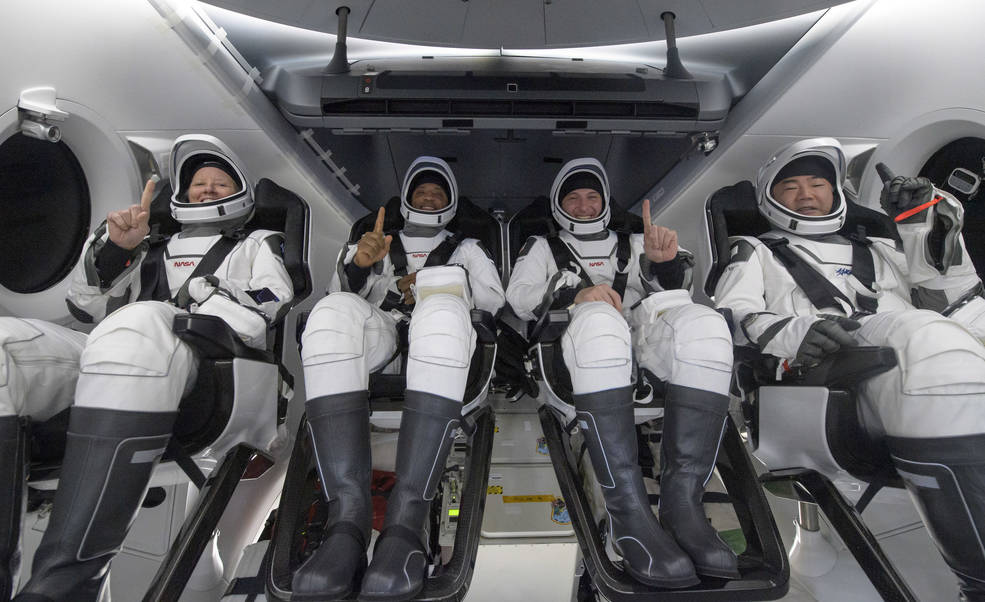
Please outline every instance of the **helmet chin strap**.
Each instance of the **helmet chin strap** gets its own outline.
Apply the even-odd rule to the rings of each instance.
[[[577,239],[583,241],[592,241],[603,240],[609,236],[609,232],[608,228],[603,228],[601,231],[592,233],[578,234],[572,232],[568,232]]]
[[[406,222],[401,232],[406,236],[416,238],[430,238],[435,236],[442,230],[444,229],[444,225],[423,225]]]

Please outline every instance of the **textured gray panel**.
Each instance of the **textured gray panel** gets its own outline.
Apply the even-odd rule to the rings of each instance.
[[[361,28],[351,30],[354,35],[400,42],[423,42],[440,45],[471,45],[463,43],[462,36],[463,27],[471,3],[460,0],[430,0],[426,2],[397,2],[387,0],[374,3]]]
[[[506,47],[515,48],[539,48],[545,46],[544,11],[544,3],[527,0],[499,0],[497,1],[472,1],[468,2],[469,10],[463,33],[462,44],[469,47],[488,48]]]
[[[781,19],[844,3],[849,0],[483,0],[281,0],[275,2],[261,0],[202,0],[209,4],[291,26],[330,33],[337,32],[336,8],[344,4],[351,8],[348,32],[351,37],[375,40],[451,47],[529,49],[647,42],[664,39],[664,28],[660,15],[666,9],[677,15],[675,26],[679,38],[697,35]]]
[[[633,204],[673,166],[689,144],[683,137],[670,138],[608,135],[559,137],[543,131],[508,132],[504,130],[475,132],[462,136],[440,136],[419,134],[331,135],[327,130],[317,130],[316,137],[321,146],[332,151],[334,160],[346,167],[348,177],[361,186],[360,200],[368,210],[373,210],[390,197],[398,194],[404,172],[413,159],[421,155],[439,156],[449,161],[463,194],[482,207],[501,207],[511,213],[525,206],[538,196],[547,194],[557,171],[564,162],[577,157],[593,155],[604,163],[609,174],[614,198],[623,206]]]
[[[647,40],[649,36],[640,8],[635,0],[610,0],[602,3],[590,0],[556,0],[544,5],[546,24],[546,32],[547,46],[581,46],[597,44],[601,39],[610,44],[614,43]]]
[[[734,0],[698,0],[708,15],[715,30],[735,28],[793,16],[827,8],[850,1],[851,0],[758,0],[754,3],[748,2],[738,2]]]

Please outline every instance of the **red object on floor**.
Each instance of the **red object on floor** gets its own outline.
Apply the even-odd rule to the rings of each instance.
[[[395,484],[396,481],[394,472],[386,471],[373,470],[371,480],[371,496],[373,512],[372,528],[378,531],[382,531],[388,497]]]

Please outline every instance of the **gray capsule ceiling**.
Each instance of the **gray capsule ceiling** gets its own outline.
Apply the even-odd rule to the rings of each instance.
[[[728,0],[343,0],[205,0],[210,4],[267,20],[322,32],[335,33],[337,29],[336,9],[343,5],[351,9],[347,31],[351,37],[382,41],[471,48],[512,48],[535,49],[632,43],[664,40],[664,28],[660,13],[667,11],[675,12],[677,37],[686,37],[744,27],[794,16],[842,4],[848,0],[758,0],[754,2]]]

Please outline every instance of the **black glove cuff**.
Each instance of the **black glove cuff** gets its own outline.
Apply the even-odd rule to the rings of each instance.
[[[104,288],[108,287],[130,264],[134,254],[133,250],[124,249],[108,239],[95,256],[95,267],[100,280],[100,285]]]

